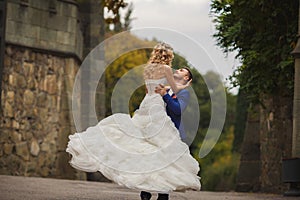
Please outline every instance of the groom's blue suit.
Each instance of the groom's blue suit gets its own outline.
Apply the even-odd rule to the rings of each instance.
[[[188,90],[186,89],[184,89],[180,91],[175,95],[175,94],[170,95],[169,92],[164,95],[163,98],[164,102],[167,104],[166,107],[167,114],[169,115],[171,119],[174,123],[176,128],[179,130],[182,141],[186,142],[187,136],[185,132],[184,126],[182,122],[181,124],[181,117],[183,112],[186,108],[189,102],[190,98],[190,94]]]

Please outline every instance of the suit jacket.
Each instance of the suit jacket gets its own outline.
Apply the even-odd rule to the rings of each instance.
[[[176,128],[179,130],[181,139],[184,141],[186,140],[187,136],[185,132],[184,126],[182,122],[181,121],[181,116],[183,112],[186,108],[189,102],[190,98],[190,94],[188,90],[186,89],[184,89],[180,91],[175,95],[174,93],[172,96],[168,93],[163,96],[163,99],[166,104],[166,110],[171,119],[174,123]]]

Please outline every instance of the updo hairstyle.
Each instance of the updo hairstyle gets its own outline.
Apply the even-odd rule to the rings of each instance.
[[[163,43],[158,43],[158,44],[154,46],[153,50],[149,59],[148,64],[163,64],[171,66],[173,58],[174,58],[173,49],[170,45],[167,44],[162,42]]]

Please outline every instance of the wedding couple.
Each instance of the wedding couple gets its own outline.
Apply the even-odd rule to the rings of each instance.
[[[129,114],[117,113],[112,115],[100,121],[96,126],[90,127],[84,132],[74,134],[69,136],[69,142],[66,151],[72,155],[70,163],[74,168],[88,172],[94,172],[99,171],[110,180],[122,186],[141,191],[140,196],[142,200],[147,200],[151,198],[151,192],[158,192],[158,200],[168,199],[170,191],[184,191],[189,189],[200,190],[200,179],[197,175],[199,171],[199,164],[190,154],[188,146],[184,141],[186,137],[181,119],[181,114],[188,104],[189,98],[189,93],[187,89],[192,79],[192,74],[188,68],[181,68],[173,73],[171,65],[174,56],[173,50],[168,44],[162,43],[158,43],[154,48],[144,69],[144,77],[147,93],[140,105],[138,110],[135,111],[132,118]],[[169,90],[163,85],[167,85],[171,88]]]

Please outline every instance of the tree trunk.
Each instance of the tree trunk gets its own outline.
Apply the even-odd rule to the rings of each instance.
[[[270,95],[262,95],[262,102],[263,104],[260,109],[260,135],[261,167],[261,175],[260,179],[261,183],[261,192],[274,193],[281,193],[285,189],[281,179],[282,174],[282,168],[281,163],[283,159],[291,156],[292,130],[292,95],[286,92],[284,88],[277,88],[277,93]]]

